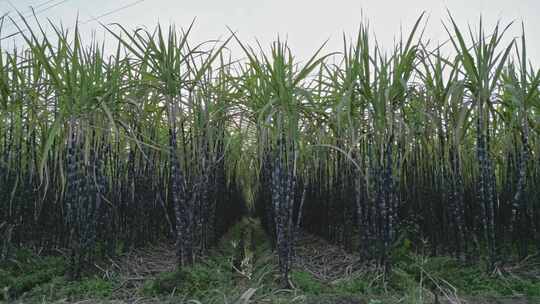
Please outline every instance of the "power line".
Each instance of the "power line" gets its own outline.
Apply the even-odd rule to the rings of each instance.
[[[30,7],[35,9],[38,8],[39,8],[48,4],[57,0],[48,0],[46,1],[45,1],[34,6],[31,5]]]
[[[41,8],[53,2],[58,1],[56,0],[48,0],[43,2],[36,4],[38,5],[29,5],[29,6],[23,13],[31,12]]]
[[[68,0],[62,0],[56,3],[54,3],[41,9],[39,9],[39,8],[58,0],[48,0],[46,1],[41,3],[36,6],[30,6],[30,8],[20,14],[22,15],[22,13],[31,11],[32,12],[21,17],[19,15],[19,21],[26,19],[35,15],[36,16],[67,2]],[[14,10],[18,10],[17,9],[12,3],[10,0],[6,0]],[[15,20],[12,19],[13,22],[16,23]],[[10,13],[9,11],[6,15]]]
[[[36,10],[34,9],[38,7],[31,8],[32,12],[33,10],[32,14],[27,14],[27,15],[23,17],[26,18],[30,17],[34,15],[38,15],[49,10],[67,2],[68,0],[62,0],[62,1],[52,4],[44,8],[39,10]],[[51,1],[47,1],[41,4],[43,5],[48,2],[56,1],[57,0],[53,0]]]
[[[33,10],[38,9],[44,6],[58,0],[48,0],[35,5],[30,5],[28,9],[25,10],[21,13],[25,13],[30,12]],[[8,3],[11,8],[17,11],[17,8],[13,5],[11,1],[7,0],[0,0],[1,1],[9,2]],[[7,15],[11,13],[13,11],[9,11],[4,14],[5,15]]]
[[[128,4],[112,10],[108,12],[102,14],[96,17],[92,18],[89,19],[83,22],[80,23],[82,24],[86,24],[93,21],[96,21],[102,18],[116,13],[134,6],[141,3],[145,1],[146,0],[138,0]]]
[[[26,16],[22,16],[18,21],[34,16],[36,16],[47,11],[67,2],[68,0],[62,0],[62,1],[52,4],[40,10],[35,11],[32,8],[33,12],[32,14],[27,14]],[[2,41],[18,35],[28,31],[28,29],[25,29],[21,30],[0,38],[0,41]],[[49,0],[39,4],[42,6],[46,4],[57,0]],[[12,25],[16,24],[16,21],[12,19]],[[10,0],[7,0],[13,8],[14,7]]]
[[[25,10],[21,13],[25,13],[29,12],[33,9],[39,8],[49,3],[56,1],[57,0],[48,0],[35,5],[30,5],[28,9]],[[18,10],[13,3],[9,0],[0,0],[0,2],[7,2],[9,6],[10,6],[12,10],[8,10],[8,11],[2,14],[2,17],[4,17],[10,14],[12,11],[13,10],[18,11]]]
[[[91,18],[79,23],[84,25],[93,21],[97,21],[102,18],[108,16],[109,16],[127,9],[146,1],[147,0],[137,0],[120,7],[111,10],[101,14],[96,17]],[[0,38],[0,41],[11,38],[18,35],[28,31],[28,29],[24,29],[16,32]],[[48,7],[46,8],[48,9],[66,2],[70,0],[64,0]],[[43,13],[43,10],[38,11]]]
[[[35,13],[38,14],[53,8],[65,3],[66,2],[70,0],[64,0],[62,1],[61,1],[57,3],[51,5],[41,10],[39,10]]]

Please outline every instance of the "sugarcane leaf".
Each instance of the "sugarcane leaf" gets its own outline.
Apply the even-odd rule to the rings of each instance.
[[[41,178],[43,179],[43,173],[48,160],[48,156],[55,139],[58,135],[60,131],[60,128],[63,122],[63,118],[60,114],[55,120],[50,129],[42,151],[41,154],[40,160],[39,169],[38,171]]]

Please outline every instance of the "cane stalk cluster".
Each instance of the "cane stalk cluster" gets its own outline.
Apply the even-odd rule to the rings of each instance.
[[[354,39],[343,38],[343,50],[325,54],[324,45],[305,61],[296,59],[286,41],[276,40],[268,50],[260,46],[254,48],[242,42],[234,32],[227,40],[190,44],[193,23],[187,29],[165,28],[128,30],[120,25],[105,26],[118,47],[110,54],[98,41],[83,42],[77,26],[72,31],[52,24],[53,36],[42,27],[33,28],[22,18],[21,34],[26,42],[19,48],[1,50],[0,64],[0,258],[6,259],[12,246],[25,245],[52,251],[57,248],[70,248],[70,277],[79,278],[83,267],[97,256],[108,255],[168,238],[176,241],[178,267],[190,266],[207,252],[230,226],[249,211],[259,216],[277,253],[282,284],[287,287],[294,258],[294,243],[301,229],[327,239],[390,271],[392,264],[392,250],[405,238],[434,255],[452,255],[462,261],[474,261],[484,256],[489,270],[512,257],[523,258],[540,249],[540,73],[527,59],[525,34],[517,39],[503,39],[508,28],[497,25],[488,32],[482,25],[465,36],[451,17],[446,24],[448,43],[434,46],[422,36],[422,15],[409,32],[387,52],[378,45],[364,21]],[[244,52],[241,60],[233,60],[228,45],[237,43]]]

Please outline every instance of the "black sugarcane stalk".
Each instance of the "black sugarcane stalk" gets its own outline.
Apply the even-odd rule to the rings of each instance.
[[[291,199],[294,199],[294,188],[295,184],[294,177],[294,165],[291,160],[294,152],[288,153],[285,140],[282,137],[277,144],[277,153],[274,162],[274,168],[272,176],[272,204],[274,207],[274,213],[275,219],[277,240],[276,241],[281,279],[281,284],[286,288],[290,288],[289,274],[291,259],[292,228]]]
[[[176,105],[171,105],[169,123],[169,136],[170,144],[169,144],[171,179],[171,186],[172,198],[175,212],[176,226],[176,249],[178,268],[192,265],[194,260],[193,254],[191,225],[193,216],[186,196],[185,180],[181,171],[177,155],[177,145],[176,114]]]
[[[68,272],[68,279],[76,279],[78,275],[75,263],[76,264],[78,252],[78,247],[76,238],[78,233],[77,228],[77,218],[76,209],[78,197],[77,192],[79,175],[77,171],[77,147],[76,124],[75,119],[71,118],[68,122],[68,132],[67,155],[66,159],[67,163],[66,176],[67,174],[67,185],[65,197],[66,211],[66,218],[65,216],[66,226],[69,230],[69,238],[68,240],[70,248],[70,264]]]
[[[527,204],[528,197],[525,193],[525,191],[527,180],[527,165],[529,156],[528,143],[529,138],[528,121],[526,116],[522,119],[521,148],[518,166],[518,178],[516,192],[513,198],[513,204],[517,214],[514,224],[515,230],[520,236],[520,245],[518,250],[520,258],[523,259],[528,255],[528,217],[529,219],[528,210],[528,202]]]
[[[450,154],[452,170],[450,171],[451,179],[450,201],[452,210],[452,216],[454,220],[456,231],[456,254],[460,260],[464,259],[463,253],[466,252],[465,232],[466,230],[464,215],[464,204],[462,175],[458,148],[451,144]]]
[[[301,227],[303,214],[304,206],[306,198],[308,186],[307,180],[304,180],[302,190],[302,195],[300,201],[295,227],[295,234],[297,238],[300,233],[300,229]]]

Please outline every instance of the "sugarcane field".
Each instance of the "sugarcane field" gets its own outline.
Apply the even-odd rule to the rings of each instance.
[[[199,3],[201,21],[184,12],[174,23],[165,17],[139,27],[136,19],[155,13],[149,0],[113,2],[104,13],[85,13],[107,1],[83,4],[79,1],[27,1],[29,10],[16,1],[2,0],[0,24],[0,303],[231,304],[491,304],[540,304],[540,85],[538,21],[497,19],[493,23],[476,11],[473,19],[463,19],[459,9],[443,9],[440,18],[418,10],[405,22],[391,20],[393,34],[367,12],[357,12],[353,30],[325,36],[306,52],[298,54],[295,41],[314,40],[307,28],[304,37],[293,30],[287,14],[273,26],[262,19],[244,28],[270,29],[262,41],[234,28],[242,13],[222,24],[218,5],[213,10]],[[216,19],[211,24],[219,29],[220,36],[207,35],[204,12]],[[69,6],[80,10],[76,17],[64,17],[59,11]],[[521,13],[540,12],[540,5],[530,0]],[[378,33],[393,37],[380,42]],[[58,18],[45,16],[58,10]],[[131,17],[113,17],[131,12]]]

